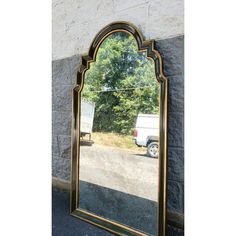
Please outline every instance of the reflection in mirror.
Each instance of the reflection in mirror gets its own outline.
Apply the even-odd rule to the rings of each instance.
[[[138,51],[138,46],[134,37],[126,32],[115,32],[106,38],[98,49],[95,62],[90,63],[90,68],[86,71],[81,96],[80,141],[79,199],[79,208],[105,218],[128,226],[150,235],[157,235],[158,209],[158,147],[159,125],[159,84],[156,78],[154,61],[148,58],[145,52]]]

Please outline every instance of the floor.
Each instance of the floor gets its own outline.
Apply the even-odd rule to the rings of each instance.
[[[85,222],[71,216],[70,216],[69,212],[69,208],[70,200],[69,192],[55,189],[53,189],[52,194],[52,236],[112,236],[114,235],[103,230]]]
[[[112,234],[92,225],[78,219],[74,217],[70,216],[69,212],[70,196],[69,192],[56,189],[53,189],[52,194],[52,236],[116,236]],[[178,236],[182,236],[185,234],[183,233],[179,233],[175,232],[171,233],[170,230],[167,230],[167,235]]]

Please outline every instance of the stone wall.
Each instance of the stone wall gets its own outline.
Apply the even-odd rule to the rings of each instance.
[[[71,133],[71,122],[72,100],[72,89],[75,82],[76,77],[76,73],[79,63],[79,56],[74,56],[66,59],[58,60],[52,62],[52,176],[60,178],[66,180],[70,180],[70,153],[71,141],[70,137]]]
[[[168,165],[167,202],[167,208],[171,211],[180,213],[184,213],[184,37],[179,35],[178,37],[162,40],[156,41],[156,46],[159,51],[162,55],[164,68],[164,73],[167,77],[169,82],[168,113]]]

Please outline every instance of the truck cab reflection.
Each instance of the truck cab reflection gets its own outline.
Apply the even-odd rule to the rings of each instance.
[[[139,147],[146,147],[147,149],[147,155],[151,157],[156,158],[158,157],[158,144],[159,124],[159,116],[155,114],[139,114],[137,118],[136,125],[134,133],[134,138],[135,144]]]

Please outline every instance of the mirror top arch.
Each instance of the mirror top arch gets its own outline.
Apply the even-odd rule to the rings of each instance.
[[[75,87],[79,86],[78,90],[81,85],[85,72],[89,69],[90,63],[96,61],[96,56],[99,48],[105,39],[113,33],[118,32],[124,32],[129,34],[133,36],[137,43],[138,47],[138,51],[145,51],[147,58],[152,59],[155,63],[155,71],[157,79],[160,83],[166,81],[166,78],[163,73],[162,64],[162,59],[160,53],[156,50],[155,45],[155,40],[144,40],[144,39],[141,33],[135,26],[130,23],[123,21],[118,22],[114,22],[104,27],[95,37],[91,44],[87,54],[81,56],[80,64],[78,69],[77,76],[76,85]]]

